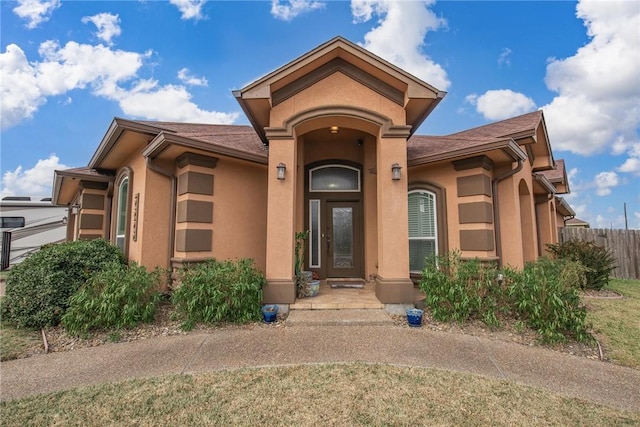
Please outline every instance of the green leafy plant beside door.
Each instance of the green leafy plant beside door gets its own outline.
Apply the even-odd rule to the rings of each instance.
[[[297,296],[300,298],[307,296],[307,287],[310,278],[304,271],[304,258],[305,244],[309,234],[309,230],[296,232],[295,237],[295,279],[297,292]]]

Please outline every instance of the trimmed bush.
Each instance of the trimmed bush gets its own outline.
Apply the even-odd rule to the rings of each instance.
[[[536,263],[528,263],[522,272],[510,270],[505,271],[505,278],[509,285],[509,294],[512,299],[513,312],[516,318],[524,322],[539,333],[543,342],[564,342],[568,336],[580,342],[586,342],[592,339],[586,324],[586,308],[580,303],[577,284],[584,282],[586,270],[582,264],[576,261],[554,260],[542,257]]]
[[[93,330],[131,328],[143,322],[148,323],[153,321],[161,296],[158,290],[162,275],[161,269],[150,273],[143,267],[132,262],[128,267],[118,263],[112,263],[108,267],[92,276],[70,299],[70,306],[62,318],[62,323],[65,329],[71,334],[81,334]]]
[[[69,306],[69,298],[96,272],[113,263],[125,264],[125,259],[119,248],[101,239],[87,241],[78,241],[47,245],[31,255],[21,263],[13,267],[9,272],[6,284],[6,295],[2,302],[2,320],[13,323],[19,327],[33,327],[38,328],[57,325]]]
[[[609,277],[611,273],[615,268],[615,260],[611,253],[605,248],[597,246],[594,242],[577,240],[571,240],[566,242],[555,244],[547,244],[547,250],[557,259],[563,259],[581,262],[587,268],[586,275],[586,281],[581,288],[588,289],[600,290],[609,283]]]
[[[195,267],[182,270],[180,274],[182,284],[172,293],[172,301],[176,310],[176,315],[184,320],[182,327],[186,329],[192,329],[196,323],[218,323],[222,322],[239,323],[244,323],[261,320],[262,290],[265,280],[263,273],[256,268],[251,259],[241,259],[236,262],[230,261],[218,261],[213,259],[200,264]]]

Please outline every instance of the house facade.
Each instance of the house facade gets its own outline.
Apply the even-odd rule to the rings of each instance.
[[[264,303],[295,303],[294,254],[296,232],[309,230],[305,254],[305,268],[317,272],[321,278],[360,278],[374,284],[376,296],[382,304],[412,304],[415,295],[412,277],[421,270],[425,257],[458,248],[463,256],[520,267],[544,253],[544,244],[557,242],[557,230],[573,212],[558,195],[569,191],[564,163],[553,158],[542,111],[446,136],[422,136],[413,134],[446,94],[339,36],[243,88],[233,93],[252,126],[175,123],[114,119],[87,167],[54,172],[53,203],[70,207],[67,239],[105,238],[120,246],[128,258],[148,267],[175,268],[214,257],[218,259],[253,258],[265,273]]]

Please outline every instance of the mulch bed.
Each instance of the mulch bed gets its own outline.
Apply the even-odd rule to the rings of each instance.
[[[76,337],[68,335],[62,327],[47,328],[45,332],[50,352],[64,352],[116,342],[129,342],[137,340],[176,335],[185,335],[195,331],[207,331],[213,333],[221,328],[248,329],[258,327],[281,328],[286,327],[286,318],[280,315],[277,321],[271,324],[255,323],[244,325],[198,325],[191,331],[181,330],[181,321],[172,319],[173,308],[169,303],[160,305],[154,323],[140,325],[134,329],[117,331],[102,331],[92,332],[84,337]],[[426,309],[423,318],[423,328],[442,332],[463,334],[510,342],[528,346],[540,346],[565,353],[595,360],[600,359],[597,344],[589,345],[573,342],[554,345],[544,345],[540,343],[539,336],[533,331],[526,328],[520,330],[516,328],[515,322],[508,320],[502,320],[499,328],[493,329],[489,328],[480,321],[475,321],[464,324],[438,322],[431,317]],[[39,343],[26,351],[22,357],[45,353],[43,344]],[[406,316],[391,316],[397,326],[408,328]]]

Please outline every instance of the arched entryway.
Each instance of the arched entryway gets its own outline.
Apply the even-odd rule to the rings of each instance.
[[[524,179],[521,179],[519,185],[519,199],[520,215],[522,238],[522,245],[524,262],[534,261],[536,258],[536,242],[534,238],[534,226],[533,203],[530,191]]]

